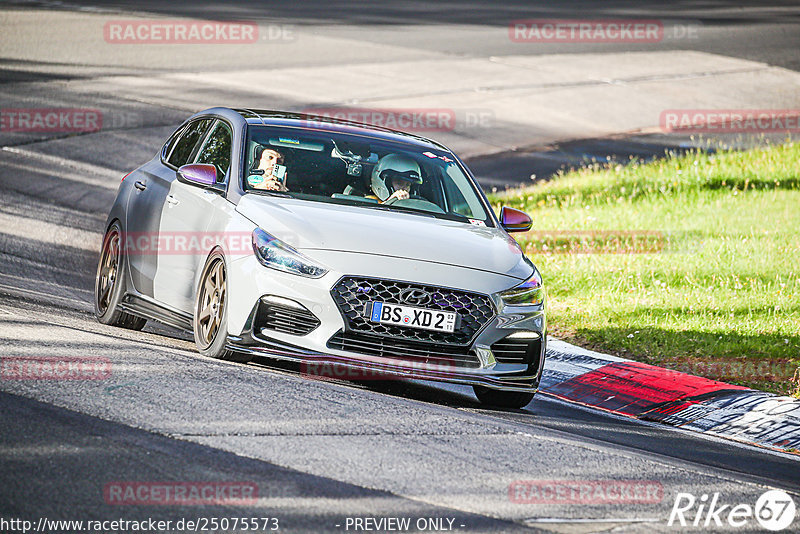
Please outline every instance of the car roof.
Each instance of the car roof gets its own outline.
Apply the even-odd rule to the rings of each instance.
[[[433,140],[420,136],[387,128],[326,116],[273,110],[233,109],[249,124],[298,128],[316,131],[326,131],[364,136],[389,141],[411,144],[421,148],[430,148],[449,151],[447,147]]]

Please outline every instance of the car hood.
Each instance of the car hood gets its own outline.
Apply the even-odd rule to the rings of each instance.
[[[267,232],[313,258],[313,250],[335,251],[409,259],[470,268],[509,276],[523,280],[532,275],[532,267],[526,262],[519,246],[504,230],[426,216],[382,210],[251,194],[247,194],[238,202],[237,211]]]

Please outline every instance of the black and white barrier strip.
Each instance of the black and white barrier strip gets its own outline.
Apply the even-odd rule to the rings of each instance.
[[[547,359],[540,387],[540,391],[563,399],[626,416],[657,422],[779,450],[800,453],[800,400],[776,395],[582,349],[558,340],[548,340]]]

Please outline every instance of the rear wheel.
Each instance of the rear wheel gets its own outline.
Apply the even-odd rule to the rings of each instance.
[[[122,250],[122,233],[120,223],[116,220],[109,228],[104,237],[96,277],[94,306],[95,304],[95,315],[101,323],[140,331],[146,323],[146,319],[141,318],[119,310],[121,300],[124,295],[125,287],[125,260]]]
[[[193,329],[196,346],[201,354],[211,357],[230,361],[245,362],[251,359],[248,355],[239,353],[226,349],[227,337],[228,295],[227,272],[223,255],[219,252],[214,252],[208,259],[202,273],[197,293],[193,323]]]
[[[522,408],[528,405],[534,397],[534,393],[515,392],[503,391],[488,388],[479,386],[473,386],[474,393],[481,403],[490,406],[506,408]]]

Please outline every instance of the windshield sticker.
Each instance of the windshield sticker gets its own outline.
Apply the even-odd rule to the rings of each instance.
[[[483,220],[475,219],[469,219],[469,220],[472,225],[485,227],[486,225],[484,221]]]
[[[265,181],[265,177],[262,175],[252,174],[248,176],[247,181],[249,185],[254,187],[259,185],[263,183]]]
[[[325,145],[322,143],[307,141],[297,138],[281,137],[276,138],[270,138],[268,141],[269,145],[281,147],[286,147],[294,149],[299,149],[319,152],[325,150]]]
[[[433,159],[439,159],[441,160],[449,163],[454,161],[453,159],[449,158],[446,156],[439,156],[431,152],[423,152],[423,155]]]

